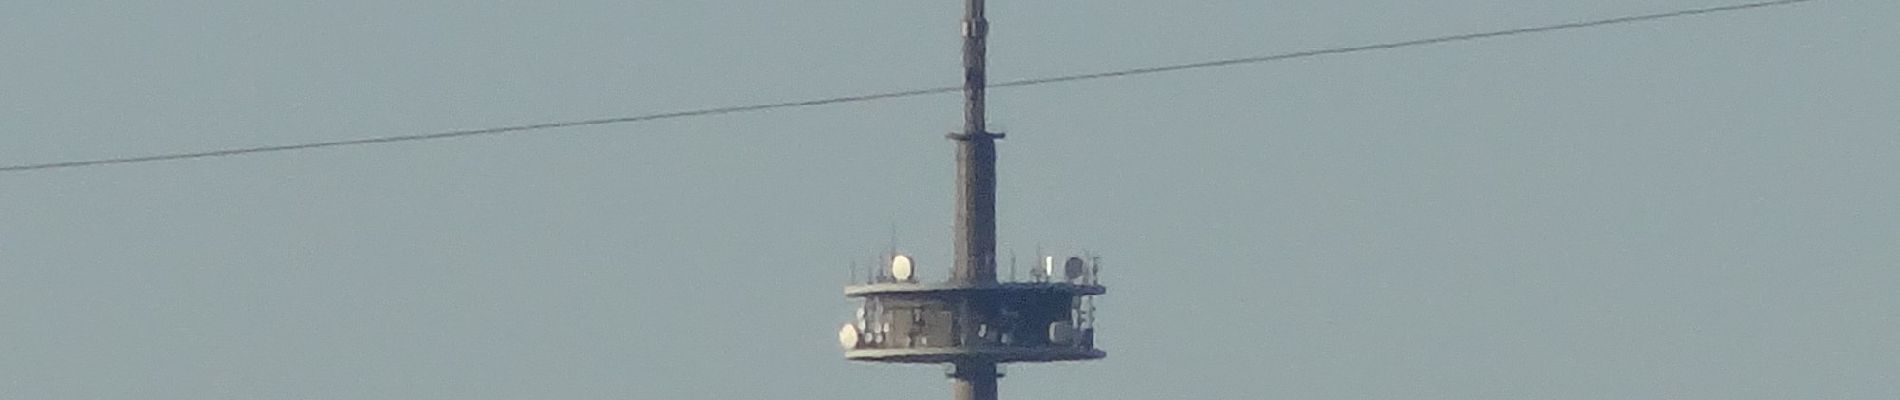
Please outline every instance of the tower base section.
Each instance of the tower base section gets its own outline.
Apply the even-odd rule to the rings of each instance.
[[[999,376],[996,364],[991,362],[963,362],[954,364],[954,369],[950,375],[952,380],[953,400],[998,400],[998,380]]]

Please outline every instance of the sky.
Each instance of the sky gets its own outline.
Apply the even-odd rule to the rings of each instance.
[[[1803,5],[1638,24],[1187,72],[995,90],[990,124],[1010,135],[1000,146],[1001,246],[1025,257],[1039,249],[1087,250],[1104,258],[1098,343],[1110,356],[1094,363],[1010,366],[1001,391],[1009,399],[1313,398],[1318,399],[1892,399],[1900,389],[1900,83],[1900,1],[1826,0]],[[833,336],[856,306],[841,294],[850,270],[892,245],[917,256],[925,280],[948,276],[954,146],[942,136],[961,125],[958,95],[939,96],[462,139],[0,175],[0,398],[37,399],[856,399],[948,397],[940,368],[846,363]],[[0,164],[10,165],[484,128],[953,85],[959,81],[957,2],[759,1],[326,2],[9,0],[0,16]],[[991,1],[993,79],[1007,80],[1348,46],[1728,4],[1724,1],[995,1]]]

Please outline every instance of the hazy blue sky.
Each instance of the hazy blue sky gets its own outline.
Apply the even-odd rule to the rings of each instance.
[[[1234,68],[997,91],[992,123],[1011,135],[1002,148],[1001,236],[1021,255],[1040,245],[1087,248],[1104,256],[1110,295],[1101,299],[1103,362],[1011,368],[1002,390],[1012,399],[1900,399],[1900,1],[1832,0],[1773,10]],[[0,175],[0,399],[863,399],[947,397],[940,369],[845,363],[832,336],[854,307],[840,295],[849,264],[885,249],[893,231],[933,279],[947,275],[953,146],[941,136],[960,124],[954,95],[485,138]],[[440,131],[949,85],[958,78],[957,1],[137,1],[6,0],[0,12],[0,165]],[[1012,79],[1370,43],[1731,3],[1727,1],[993,1],[995,76]]]

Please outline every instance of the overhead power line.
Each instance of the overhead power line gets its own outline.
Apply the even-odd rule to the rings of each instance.
[[[407,135],[268,146],[233,148],[196,152],[1,166],[0,172],[16,172],[234,156],[258,153],[283,152],[335,147],[432,140],[513,133],[575,127],[616,124],[849,103],[960,92],[960,85],[808,100],[711,108],[623,117],[545,123]],[[1071,75],[1017,80],[989,84],[991,88],[1019,87],[1269,62],[1342,54],[1384,50],[1597,27],[1814,2],[1819,0],[1776,0],[1585,21],[1356,46],[1327,48],[1269,55]]]

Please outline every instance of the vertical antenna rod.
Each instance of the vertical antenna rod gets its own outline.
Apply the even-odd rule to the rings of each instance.
[[[962,27],[964,39],[963,56],[964,69],[965,121],[963,132],[950,135],[957,143],[957,207],[954,229],[955,263],[953,267],[953,282],[979,284],[996,282],[995,261],[995,194],[996,190],[995,141],[1003,136],[987,132],[985,120],[986,60],[986,41],[988,29],[983,0],[966,0],[966,15]]]

